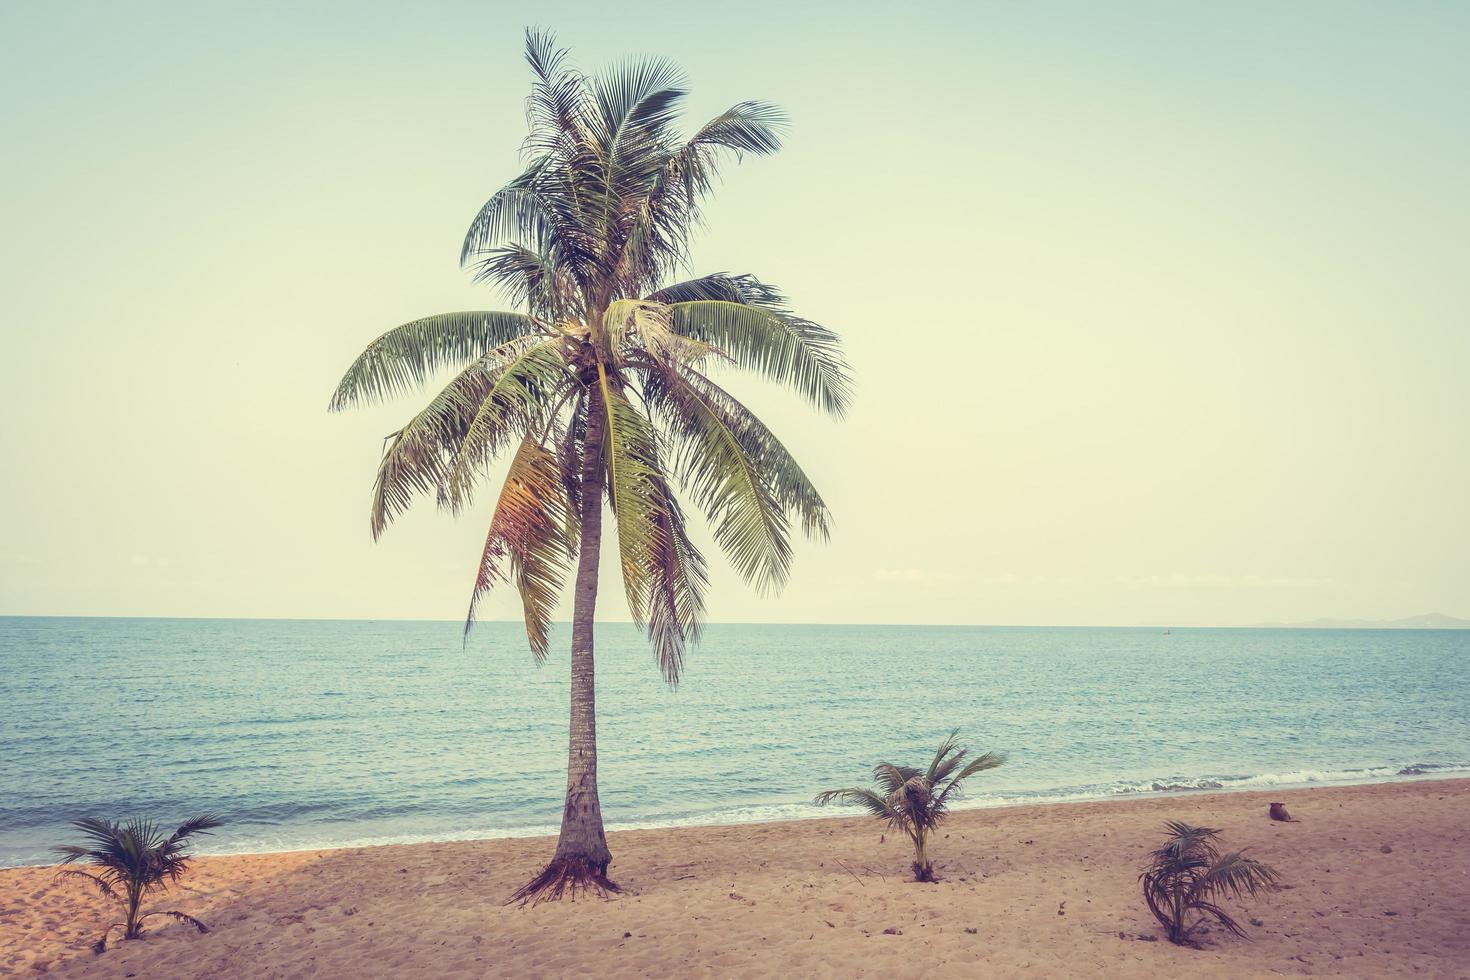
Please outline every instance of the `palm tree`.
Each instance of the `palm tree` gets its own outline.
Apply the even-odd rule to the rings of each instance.
[[[838,802],[860,806],[877,818],[908,835],[914,845],[915,857],[912,867],[916,881],[931,882],[935,880],[933,867],[928,855],[928,835],[948,814],[948,802],[961,793],[964,781],[977,773],[995,768],[1005,762],[1002,754],[991,752],[966,761],[970,752],[957,746],[959,733],[957,729],[943,740],[926,770],[880,762],[873,770],[876,789],[858,787],[825,791],[814,798],[817,806]]]
[[[1170,821],[1166,825],[1168,839],[1164,845],[1151,853],[1149,865],[1139,877],[1148,908],[1166,929],[1168,939],[1175,944],[1188,944],[1192,933],[1210,916],[1235,935],[1245,938],[1245,932],[1216,902],[1226,894],[1238,899],[1278,888],[1278,874],[1273,869],[1238,852],[1221,854],[1216,846],[1220,830]]]
[[[89,839],[86,845],[67,845],[53,849],[64,857],[63,865],[82,861],[97,870],[91,871],[69,868],[58,871],[58,877],[76,877],[91,882],[104,897],[117,901],[124,907],[125,920],[108,925],[92,949],[98,953],[105,951],[108,938],[114,928],[124,927],[124,941],[138,938],[142,931],[142,923],[149,917],[164,916],[193,925],[202,933],[209,931],[204,923],[184,913],[173,910],[153,910],[142,914],[141,903],[149,893],[166,891],[169,884],[178,882],[187,869],[189,839],[223,825],[223,819],[210,815],[201,815],[188,820],[168,835],[153,821],[135,820],[122,824],[94,818],[79,819],[72,824]]]
[[[765,593],[781,588],[789,571],[793,522],[818,539],[828,535],[829,510],[799,465],[765,425],[711,376],[711,369],[746,369],[793,390],[825,413],[841,418],[849,399],[849,377],[836,334],[791,312],[779,291],[749,275],[716,274],[673,281],[686,266],[690,236],[724,159],[777,151],[786,117],[775,105],[740,102],[681,139],[673,129],[685,91],[679,69],[659,58],[632,60],[590,78],[573,68],[549,34],[527,31],[526,56],[532,72],[524,171],[485,202],[466,234],[461,259],[525,312],[450,312],[406,323],[375,339],[347,371],[330,404],[335,411],[418,387],[445,368],[458,371],[427,406],[387,439],[373,491],[370,526],[375,537],[421,493],[455,513],[465,507],[492,460],[509,453],[509,468],[489,526],[466,618],[467,633],[484,594],[507,581],[520,593],[530,650],[539,663],[548,653],[550,619],[569,571],[574,566],[568,782],[558,845],[551,863],[512,900],[553,897],[588,886],[613,890],[598,795],[593,640],[604,495],[613,515],[626,599],[668,683],[676,684],[687,647],[698,639],[707,582],[705,559],[691,540],[678,491],[707,515],[711,535],[743,576]]]

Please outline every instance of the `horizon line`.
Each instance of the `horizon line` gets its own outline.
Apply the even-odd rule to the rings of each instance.
[[[1234,624],[1186,624],[1163,622],[1125,624],[1066,623],[996,623],[962,622],[946,623],[875,622],[706,621],[702,626],[933,628],[1024,629],[1337,629],[1345,630],[1396,629],[1470,629],[1470,626],[1432,626],[1424,627],[1383,625],[1416,616],[1406,616],[1391,620],[1364,621],[1375,625],[1319,625],[1317,621]],[[110,614],[0,613],[0,619],[103,619],[259,622],[330,622],[353,623],[374,622],[451,624],[463,628],[464,622],[459,619],[395,617],[147,615],[131,614]],[[480,621],[474,625],[521,624],[518,619],[507,618]],[[635,626],[631,619],[597,619],[596,624]],[[570,620],[557,619],[552,624],[559,626],[570,626]],[[1424,613],[1417,616],[1443,615],[1451,619],[1461,619],[1440,613]]]

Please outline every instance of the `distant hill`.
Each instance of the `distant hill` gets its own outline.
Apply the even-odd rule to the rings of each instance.
[[[1470,628],[1470,619],[1463,619],[1439,613],[1428,613],[1420,615],[1391,620],[1320,619],[1307,622],[1285,623],[1264,623],[1259,625],[1263,627],[1294,628],[1434,628],[1438,629],[1455,628]]]

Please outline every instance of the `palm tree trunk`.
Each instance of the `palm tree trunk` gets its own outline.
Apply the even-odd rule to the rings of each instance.
[[[574,592],[572,635],[568,779],[558,845],[550,865],[512,897],[512,901],[558,899],[565,891],[587,886],[614,891],[619,889],[605,877],[612,858],[605,839],[597,785],[597,757],[595,695],[594,626],[598,581],[605,472],[602,449],[606,428],[605,407],[596,396],[589,398],[580,487],[580,549]]]
[[[574,592],[572,632],[569,753],[567,794],[556,857],[586,861],[604,875],[611,860],[605,838],[598,794],[594,654],[594,623],[598,584],[605,471],[602,458],[605,418],[600,401],[594,397],[590,402],[580,487],[580,554]]]
[[[919,830],[914,837],[916,858],[913,867],[916,882],[933,882],[933,871],[932,866],[927,857],[927,835],[925,831]]]
[[[139,910],[142,896],[141,889],[130,882],[127,892],[127,914],[125,926],[125,939],[129,940],[138,938],[140,930]]]

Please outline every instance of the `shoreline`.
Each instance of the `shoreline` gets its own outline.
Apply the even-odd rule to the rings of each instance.
[[[1391,782],[1245,791],[1203,791],[1085,802],[980,808],[954,812],[932,845],[939,885],[905,882],[908,847],[868,818],[853,816],[609,832],[614,878],[625,890],[608,901],[581,900],[521,909],[502,902],[550,856],[548,837],[203,856],[166,904],[203,917],[213,931],[202,937],[173,924],[95,958],[86,948],[105,912],[93,894],[53,879],[54,865],[0,870],[0,893],[9,896],[0,908],[0,973],[48,970],[59,976],[390,976],[431,967],[441,977],[653,974],[901,976],[983,969],[1006,976],[1245,976],[1310,973],[1341,976],[1470,976],[1470,938],[1463,915],[1470,898],[1470,778],[1412,779]],[[1226,903],[1252,936],[1249,942],[1212,932],[1200,951],[1151,940],[1159,931],[1139,899],[1135,877],[1165,818],[1222,827],[1227,849],[1243,848],[1280,870],[1288,888],[1264,900]],[[1299,823],[1267,820],[1266,804],[1284,800]]]
[[[995,801],[959,798],[951,807],[952,813],[1095,804],[1124,804],[1134,801],[1257,792],[1293,793],[1303,790],[1462,780],[1470,782],[1470,768],[1456,766],[1437,771],[1377,777],[1298,781],[1264,784],[1221,785],[1129,791],[1108,795],[1060,795],[1052,799],[1041,795],[1019,799],[1005,798]],[[195,852],[198,858],[246,857],[361,850],[370,848],[540,840],[557,835],[556,824],[551,823],[538,827],[514,827],[498,833],[495,829],[477,829],[458,836],[408,834],[386,838],[359,838],[330,843],[242,850],[207,850]],[[819,808],[807,803],[784,804],[754,804],[749,808],[801,807],[805,812],[790,816],[759,815],[748,819],[709,820],[710,814],[698,814],[686,819],[641,821],[629,823],[606,823],[607,834],[751,826],[848,819],[853,811],[837,807]],[[55,867],[55,862],[0,865],[0,871]]]

